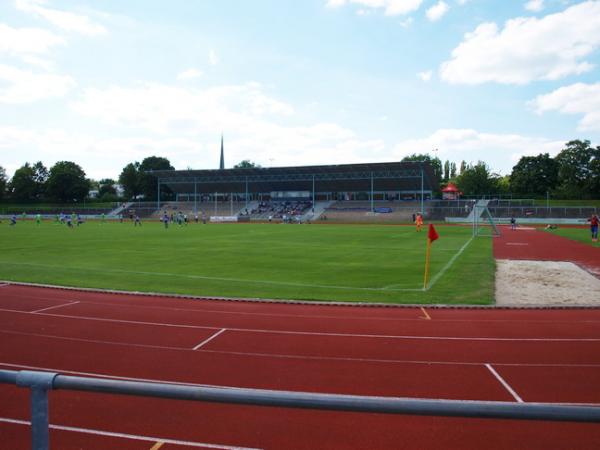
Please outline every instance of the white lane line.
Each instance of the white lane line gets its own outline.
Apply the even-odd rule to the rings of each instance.
[[[421,291],[422,289],[415,288],[413,289],[387,289],[380,287],[355,287],[349,286],[327,285],[311,284],[307,283],[289,282],[266,280],[258,280],[205,276],[188,274],[140,271],[133,271],[116,269],[94,268],[70,267],[61,266],[61,269],[84,272],[103,273],[114,273],[138,275],[142,275],[159,276],[192,279],[219,281],[234,283],[283,286],[313,288],[318,289],[327,289],[367,291],[395,291],[399,292],[412,291]],[[55,267],[52,265],[28,263],[24,263],[0,261],[0,264],[39,267]]]
[[[424,315],[425,316],[420,316],[421,319],[431,320],[431,318],[429,314],[428,315],[427,311],[422,307],[420,308]]]
[[[191,447],[200,447],[225,450],[261,450],[257,448],[233,446],[198,442],[146,436],[105,431],[92,429],[50,424],[48,428],[56,430],[103,436],[141,441],[156,442],[158,441],[169,444]],[[13,424],[30,426],[32,422],[23,420],[0,417],[0,422]]]
[[[80,303],[79,301],[76,301],[68,303],[54,306],[53,306],[37,310],[33,311],[29,311],[30,314],[34,314],[50,310],[63,307],[72,305]]]
[[[206,344],[214,339],[221,334],[227,330],[224,328],[219,331],[215,333],[211,336],[194,347],[193,350],[197,350],[204,346]]]
[[[508,242],[504,245],[519,246],[527,246],[530,244],[526,243],[512,242]]]
[[[95,301],[80,300],[80,303],[87,305],[95,305],[108,307],[112,309],[119,308],[134,308],[137,310],[154,310],[177,311],[195,313],[211,313],[231,315],[240,315],[274,317],[304,318],[317,319],[335,319],[341,321],[348,321],[352,320],[361,321],[365,320],[410,322],[421,321],[417,318],[407,317],[388,317],[336,315],[308,314],[266,313],[257,312],[235,311],[222,310],[199,308],[181,308],[152,305],[138,305],[114,303],[110,303]],[[502,319],[478,318],[475,322],[482,323],[501,323],[506,322],[522,324],[595,324],[600,323],[600,320],[566,320],[522,319],[518,318]],[[11,298],[18,298],[38,300],[57,300],[53,297],[35,296],[17,294],[11,293]],[[436,322],[445,323],[462,323],[466,322],[473,323],[474,319],[453,319],[443,318],[441,319],[436,319]],[[405,307],[403,311],[409,311],[411,307]],[[16,311],[7,309],[3,311]]]
[[[419,360],[390,359],[378,358],[367,358],[344,356],[325,356],[256,352],[250,352],[226,350],[212,350],[202,349],[194,350],[189,348],[169,347],[142,344],[138,344],[93,340],[78,338],[59,337],[55,336],[4,331],[0,331],[0,334],[13,334],[30,336],[67,341],[82,342],[105,345],[163,350],[184,351],[192,351],[204,353],[209,353],[234,356],[297,360],[336,361],[364,363],[405,364],[411,364],[464,365],[468,366],[485,364],[484,362],[476,361],[441,361]],[[600,364],[590,363],[577,364],[567,363],[493,363],[499,366],[536,367],[583,367],[600,368]]]
[[[3,287],[9,286],[9,284],[7,283],[0,283],[0,288]]]
[[[250,387],[219,385],[175,381],[160,379],[136,378],[90,372],[86,372],[57,368],[52,368],[0,362],[0,367],[7,367],[18,370],[32,370],[91,377],[128,381],[135,381],[153,383],[165,383],[177,385],[218,388],[231,389],[254,389]],[[460,363],[442,362],[420,361],[405,361],[406,364],[448,365],[457,365],[476,366],[480,367],[486,364],[481,362],[473,363]],[[503,364],[497,363],[496,366],[538,367],[557,367],[557,365],[519,364]],[[571,402],[563,404],[580,405],[600,406],[600,403],[581,403]],[[600,368],[600,365],[584,365],[562,366],[558,365],[558,367],[585,367]],[[295,392],[288,390],[280,390],[283,392]]]
[[[475,341],[522,342],[600,342],[600,338],[508,338],[486,337],[466,337],[444,336],[422,336],[400,335],[361,334],[351,333],[313,332],[278,330],[252,329],[242,328],[234,328],[228,327],[227,331],[273,334],[282,334],[306,336],[349,337],[363,338],[386,339],[421,340]],[[52,317],[94,321],[113,323],[119,323],[190,329],[198,329],[221,330],[221,327],[179,324],[127,320],[71,315],[44,313],[39,314]],[[7,312],[21,314],[32,314],[29,312],[0,308],[0,312]]]
[[[520,403],[525,403],[522,399],[512,388],[496,371],[491,365],[486,363],[485,365],[489,370],[495,377],[505,388],[513,397],[516,401]]]
[[[442,270],[435,275],[430,281],[426,289],[424,290],[430,290],[435,284],[445,273],[453,264],[457,258],[461,255],[468,245],[473,241],[474,237],[471,237],[458,251],[442,269]]]

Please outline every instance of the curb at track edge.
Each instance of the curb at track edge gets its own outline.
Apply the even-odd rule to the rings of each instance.
[[[207,296],[197,296],[184,294],[132,291],[126,291],[107,289],[66,286],[4,280],[0,280],[0,282],[10,285],[36,287],[72,291],[101,293],[106,294],[172,298],[179,299],[218,301],[249,303],[283,304],[346,307],[387,308],[418,308],[441,309],[477,309],[500,310],[560,310],[583,309],[600,309],[600,306],[582,305],[517,305],[513,306],[483,305],[458,305],[436,304],[397,304],[370,302],[347,302],[296,300],[253,298],[242,298]]]

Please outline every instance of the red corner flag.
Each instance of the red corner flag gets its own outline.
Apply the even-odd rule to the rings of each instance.
[[[427,290],[429,274],[430,256],[430,252],[432,243],[440,237],[432,224],[429,224],[428,233],[428,238],[427,242],[426,255],[425,267],[424,278],[423,291]]]
[[[439,237],[439,236],[434,227],[433,224],[429,224],[428,235],[428,240],[432,242],[438,239]]]

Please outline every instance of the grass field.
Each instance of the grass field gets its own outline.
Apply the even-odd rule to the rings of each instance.
[[[574,240],[596,247],[600,247],[600,242],[595,242],[595,243],[591,241],[591,233],[589,227],[582,228],[568,227],[560,227],[549,232]]]
[[[171,226],[166,230],[156,221],[136,228],[130,223],[104,223],[92,222],[70,229],[63,225],[46,222],[39,226],[32,222],[20,222],[12,228],[5,220],[0,226],[0,240],[4,243],[0,259],[0,279],[72,286],[213,296],[402,303],[444,303],[487,304],[493,300],[494,266],[490,238],[471,239],[471,227],[438,227],[440,238],[432,247],[430,289],[423,290],[423,272],[427,232],[417,233],[413,226],[234,224]]]

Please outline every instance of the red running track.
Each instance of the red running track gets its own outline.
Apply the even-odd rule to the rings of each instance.
[[[544,231],[535,229],[522,229],[512,230],[508,227],[502,227],[502,235],[494,239],[494,255],[496,259],[530,260],[551,261],[563,261],[572,262],[584,268],[591,273],[600,277],[600,248],[592,246]]]
[[[352,394],[431,398],[600,404],[600,310],[518,310],[349,307],[216,301],[111,294],[10,285],[0,287],[0,368],[52,370],[68,374],[225,386]],[[587,424],[423,417],[331,412],[198,403],[60,391],[51,392],[51,443],[59,449],[171,449],[208,448],[321,449],[600,449],[600,426]],[[0,384],[0,441],[5,449],[29,449],[29,411],[27,390]]]

